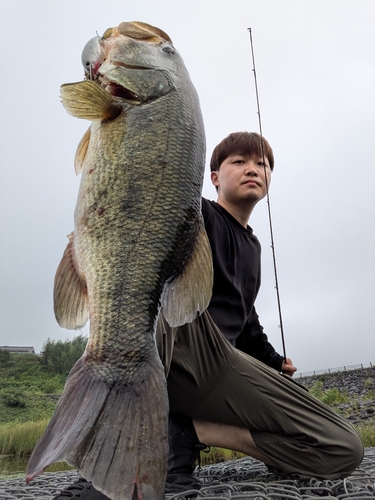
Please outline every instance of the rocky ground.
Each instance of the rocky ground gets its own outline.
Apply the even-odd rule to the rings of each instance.
[[[340,414],[349,419],[352,423],[357,425],[366,423],[375,422],[375,367],[355,370],[338,372],[298,378],[297,381],[309,388],[318,382],[322,383],[322,388],[325,393],[330,390],[335,389],[343,396],[347,397],[347,401],[339,403],[333,403],[331,406],[338,410]]]

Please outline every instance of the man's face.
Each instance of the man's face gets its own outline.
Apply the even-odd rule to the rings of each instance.
[[[269,187],[271,179],[271,171],[268,160],[265,156],[265,165],[262,157],[236,154],[228,157],[223,161],[218,171],[211,172],[211,178],[212,182],[218,189],[218,198],[229,203],[235,203],[249,202],[255,204],[267,195],[267,186]],[[267,175],[267,185],[266,179],[265,175]]]

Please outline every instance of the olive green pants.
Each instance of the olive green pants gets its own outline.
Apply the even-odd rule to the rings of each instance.
[[[296,474],[300,477],[317,477],[327,479],[339,479],[347,476],[360,464],[364,451],[361,439],[353,427],[345,420],[310,394],[290,377],[281,374],[235,348],[228,342],[214,323],[207,311],[192,323],[176,328],[171,328],[160,314],[157,330],[157,346],[166,371],[170,408],[170,412],[178,412],[195,419],[222,423],[248,428],[259,449],[275,463],[280,470],[288,474]]]

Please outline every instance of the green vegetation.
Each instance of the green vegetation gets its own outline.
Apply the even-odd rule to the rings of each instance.
[[[322,380],[318,380],[309,390],[310,394],[316,397],[326,404],[330,406],[337,405],[343,403],[349,402],[349,398],[346,394],[342,394],[335,388],[331,389],[323,390],[323,384]]]
[[[200,453],[201,466],[213,464],[223,462],[225,461],[238,459],[247,456],[243,454],[235,451],[214,447],[210,447]]]
[[[49,339],[45,343],[42,350],[41,355],[42,364],[49,373],[59,375],[66,378],[74,364],[83,354],[87,341],[87,337],[80,335],[69,341],[52,341]]]
[[[368,389],[373,387],[373,379],[371,378],[367,378],[364,382],[364,387]]]
[[[363,441],[365,447],[374,447],[375,445],[375,425],[374,423],[371,423],[367,424],[363,424],[361,425],[356,427]]]
[[[22,457],[30,456],[32,450],[44,431],[53,413],[60,394],[62,392],[66,377],[72,367],[82,354],[88,339],[80,335],[69,341],[52,341],[48,339],[44,344],[41,356],[29,354],[12,354],[7,351],[0,351],[0,455],[12,455]],[[310,388],[310,393],[342,414],[347,416],[359,409],[359,398],[350,399],[347,394],[342,394],[336,389],[324,390],[322,377]],[[219,448],[212,447],[205,452],[201,453],[201,465],[225,461],[240,458],[242,454]],[[373,421],[356,427],[362,438],[366,447],[375,447],[375,422]],[[368,378],[364,383],[367,390],[366,398],[375,398],[375,392],[372,379]],[[64,465],[60,464],[48,470],[64,470]],[[345,402],[348,408],[342,410],[336,407]]]
[[[5,363],[9,361],[11,356],[10,351],[0,350],[0,363]]]
[[[370,400],[375,399],[375,390],[368,390],[366,394],[363,399],[368,400]]]
[[[10,423],[17,424],[31,421],[32,423],[52,416],[58,397],[53,398],[49,398],[42,394],[35,394],[23,392],[18,392],[14,398],[10,393],[4,391],[0,391],[0,420],[2,424]],[[13,406],[8,406],[11,402]],[[16,404],[19,406],[14,406]]]
[[[5,424],[0,426],[0,454],[6,455],[15,454],[22,456],[26,456],[30,455],[36,443],[44,431],[50,419],[44,419],[37,422],[26,422],[15,424],[11,423]]]
[[[80,335],[64,342],[47,340],[43,347],[41,355],[12,353],[0,349],[0,455],[11,455],[21,457],[26,457],[30,455],[32,450],[44,431],[54,411],[56,404],[63,389],[66,377],[76,361],[81,357],[88,339]],[[67,466],[59,464],[55,468],[51,467],[47,470],[66,470]]]
[[[58,395],[62,392],[67,374],[82,354],[88,339],[80,335],[69,341],[52,341],[48,339],[44,344],[41,356],[30,354],[9,353],[0,349],[0,424],[12,423],[14,425],[26,422],[37,422],[51,417],[58,399]]]

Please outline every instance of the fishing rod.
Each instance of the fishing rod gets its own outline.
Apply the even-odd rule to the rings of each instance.
[[[273,262],[275,285],[277,300],[279,319],[279,326],[281,333],[282,344],[284,359],[286,363],[286,351],[284,331],[281,310],[281,305],[278,281],[275,250],[271,212],[268,181],[267,179],[265,158],[264,154],[262,129],[260,109],[259,97],[255,64],[253,41],[251,28],[248,28],[250,37],[250,41],[252,60],[255,89],[257,109],[260,140],[260,146],[264,169],[266,188],[266,198],[268,210],[268,215],[271,245]]]

